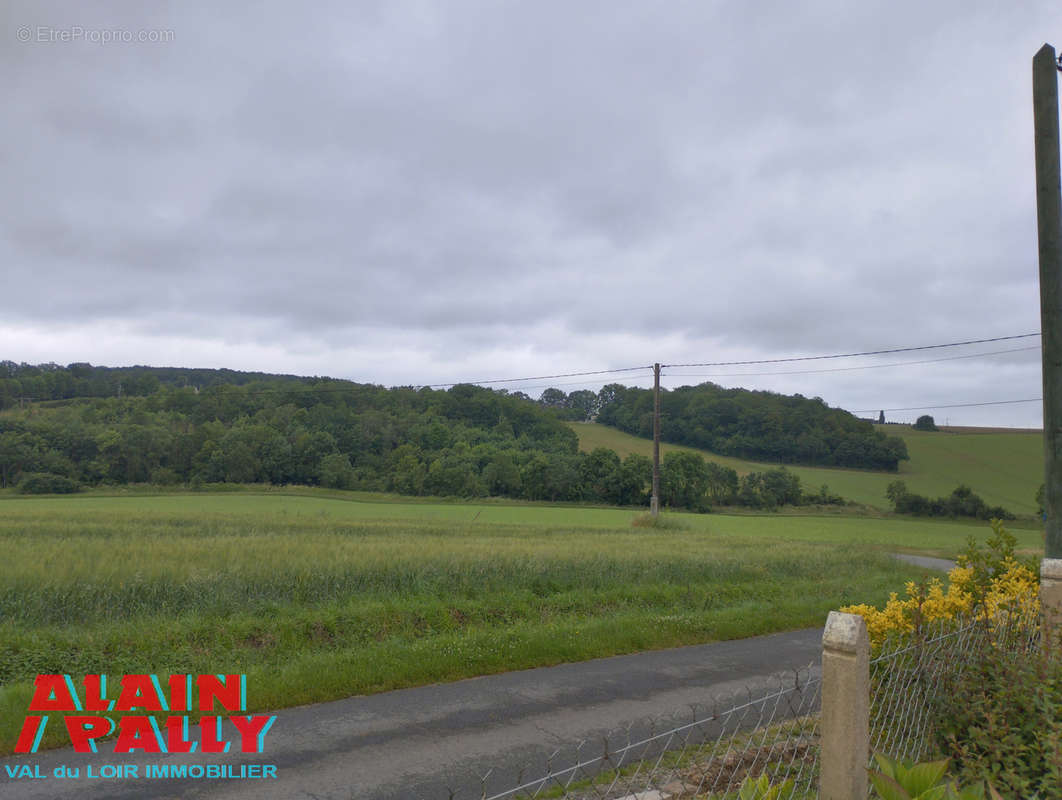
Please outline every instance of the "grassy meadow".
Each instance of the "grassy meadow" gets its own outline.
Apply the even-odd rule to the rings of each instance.
[[[887,552],[902,550],[954,555],[970,533],[984,533],[985,525],[829,516],[669,514],[677,529],[631,528],[632,510],[487,503],[405,502],[394,498],[354,499],[303,490],[298,492],[140,494],[0,499],[0,540],[6,565],[0,576],[0,750],[10,752],[37,673],[247,672],[250,704],[256,709],[275,708],[495,672],[819,625],[829,610],[846,603],[877,602],[922,572],[892,559]],[[1017,530],[1022,547],[1037,548],[1039,531]]]
[[[875,426],[889,435],[901,436],[907,444],[910,460],[901,462],[898,473],[786,465],[799,476],[805,488],[812,490],[826,483],[832,491],[858,503],[883,509],[890,507],[885,495],[886,485],[897,479],[905,481],[910,491],[933,497],[949,494],[959,484],[967,484],[990,505],[1001,505],[1015,514],[1034,514],[1037,509],[1034,498],[1036,490],[1043,481],[1043,441],[1041,432],[951,428],[935,432],[917,431],[906,425]],[[651,456],[652,442],[606,426],[591,423],[570,423],[579,436],[580,449],[587,451],[606,446],[623,456],[632,452]],[[707,458],[734,469],[740,474],[777,466],[722,456],[680,445],[662,444],[662,454],[674,449],[700,452]]]

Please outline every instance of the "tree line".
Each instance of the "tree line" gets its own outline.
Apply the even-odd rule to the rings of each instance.
[[[243,385],[253,382],[269,381],[273,383],[300,384],[319,380],[299,376],[217,369],[174,368],[141,366],[121,367],[96,366],[86,363],[73,363],[64,367],[54,363],[33,365],[0,359],[0,410],[22,405],[24,401],[59,400],[90,397],[94,398],[151,395],[161,387],[202,389],[221,385]]]
[[[460,384],[447,390],[392,388],[327,379],[241,374],[241,383],[226,383],[227,371],[88,368],[65,368],[21,369],[13,380],[41,379],[59,393],[82,392],[91,396],[30,403],[25,409],[11,403],[0,417],[0,486],[31,492],[66,492],[84,485],[151,483],[160,485],[230,483],[300,484],[416,495],[477,497],[496,496],[541,500],[647,505],[651,488],[651,459],[636,453],[622,458],[609,448],[580,453],[577,437],[559,412],[520,394]],[[826,491],[806,496],[796,476],[781,469],[742,476],[693,452],[667,453],[662,464],[661,501],[666,506],[706,511],[717,504],[767,508],[807,502],[834,502]],[[92,396],[118,374],[124,388],[121,396]],[[186,386],[190,372],[201,384]]]
[[[875,430],[871,422],[859,419],[844,410],[829,408],[822,399],[741,389],[725,389],[709,382],[670,390],[661,389],[662,440],[729,456],[780,463],[848,467],[897,471],[899,462],[909,458],[904,440]],[[567,419],[593,419],[637,436],[652,437],[653,390],[609,384],[596,394],[583,390],[566,396],[558,389],[547,389],[538,402],[560,411]]]
[[[876,431],[871,424],[839,409],[831,409],[820,399],[740,389],[724,389],[711,383],[662,390],[663,440],[730,456],[783,463],[896,470],[899,461],[909,458],[903,439]],[[161,389],[190,389],[195,392],[223,386],[235,387],[266,383],[294,388],[336,382],[329,379],[226,370],[144,367],[111,368],[76,362],[65,367],[54,364],[30,365],[0,360],[0,410],[21,405],[25,397],[35,401],[115,397],[149,397]],[[546,389],[536,402],[563,420],[595,420],[641,437],[651,437],[653,402],[651,390],[609,384],[596,393],[585,389],[567,393],[555,388]],[[516,400],[531,402],[531,398],[519,391],[507,394]]]
[[[983,520],[999,519],[1004,520],[1015,519],[1014,515],[1001,506],[991,507],[978,495],[965,485],[958,486],[949,495],[936,498],[931,498],[911,492],[903,481],[896,480],[890,483],[886,490],[886,496],[891,502],[896,513],[935,517],[968,517]]]

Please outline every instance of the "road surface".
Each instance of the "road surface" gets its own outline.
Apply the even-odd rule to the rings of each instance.
[[[101,743],[98,754],[78,754],[66,749],[0,760],[0,796],[8,800],[89,800],[141,798],[174,798],[350,800],[440,800],[482,797],[484,786],[479,777],[491,771],[485,786],[488,794],[515,786],[522,771],[528,779],[542,773],[547,756],[561,748],[563,759],[573,756],[572,744],[588,739],[599,754],[602,736],[635,723],[635,736],[648,732],[647,719],[668,727],[690,721],[694,705],[702,710],[776,685],[770,676],[819,664],[821,628],[758,637],[574,663],[391,692],[280,711],[260,754],[115,756],[112,742]],[[148,764],[232,764],[238,773],[240,763],[276,764],[277,779],[150,779],[143,776]],[[138,775],[118,779],[86,778],[87,766],[97,775],[105,765],[136,765]],[[37,769],[45,778],[9,778],[8,770],[24,765]],[[78,779],[51,777],[59,765],[82,768]]]

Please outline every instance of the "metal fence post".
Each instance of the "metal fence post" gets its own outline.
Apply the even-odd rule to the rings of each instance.
[[[868,793],[867,767],[869,759],[869,639],[864,619],[859,615],[830,611],[823,634],[822,675],[820,777],[819,800],[866,800]]]
[[[1045,558],[1041,561],[1040,572],[1040,596],[1041,608],[1045,638],[1062,629],[1062,559]]]

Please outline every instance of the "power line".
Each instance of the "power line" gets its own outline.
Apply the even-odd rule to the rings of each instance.
[[[760,376],[813,374],[885,368],[901,366],[929,364],[955,360],[969,359],[995,355],[1036,350],[1040,350],[1040,345],[1002,350],[924,360],[899,362],[838,368],[828,368],[812,370],[772,371],[763,372],[721,373],[668,373],[668,376],[681,377],[755,377]]]
[[[486,384],[508,383],[541,380],[548,380],[556,378],[578,377],[629,372],[652,369],[652,364],[643,366],[578,372],[516,378],[472,381],[460,381],[444,383],[424,384],[424,388],[433,388],[463,384],[479,385]]]
[[[661,364],[665,368],[677,368],[719,366],[733,366],[797,362],[846,358],[938,349],[1035,337],[1041,333],[1023,334],[921,346],[883,349],[850,353],[754,360],[709,362],[674,364]],[[502,379],[468,380],[418,385],[412,388],[432,388],[451,387],[459,384],[484,385],[550,380],[561,378],[615,375],[653,369],[652,365],[582,371]],[[242,395],[254,395],[279,392],[296,393],[300,390],[310,390],[316,393],[347,392],[355,382],[347,379],[325,378],[324,382],[335,382],[345,384],[340,386],[307,385],[303,380],[296,378],[286,387],[266,387],[243,390]],[[888,364],[826,370],[812,370],[807,372],[823,372],[896,366],[900,364]],[[233,384],[214,384],[201,390],[232,388]],[[101,395],[95,396],[81,395],[74,399],[100,399],[114,395]],[[795,371],[761,374],[800,374]],[[755,376],[757,373],[741,373],[734,376]],[[964,355],[956,358],[975,357],[989,354]]]
[[[1034,337],[1042,335],[1038,332],[1025,334],[972,340],[940,344],[912,347],[895,348],[849,353],[814,356],[753,360],[672,364],[665,364],[661,366],[681,368],[691,367],[730,366],[822,360],[918,351],[962,346]]]
[[[833,359],[894,353],[920,351],[1003,341],[1040,336],[1038,332],[1025,334],[963,341],[923,346],[886,349],[854,353],[758,360],[680,364],[661,364],[667,368],[678,368],[708,366],[731,366]],[[465,383],[475,385],[547,380],[558,378],[580,377],[631,372],[652,369],[652,364],[644,366],[565,373],[550,375],[477,381],[460,381],[444,383],[425,384],[426,389],[457,385]],[[968,356],[960,356],[955,358],[976,357],[995,353],[985,353]],[[1033,347],[996,352],[1002,353],[1037,348]],[[842,368],[843,369],[863,369],[867,367]],[[896,366],[891,364],[878,366]]]
[[[965,403],[931,405],[927,406],[884,409],[879,410],[887,412],[922,410],[930,410],[946,408],[960,408],[997,405],[1028,403],[1033,402],[1041,402],[1043,397],[1026,399]],[[879,409],[871,409],[849,412],[854,414],[871,413],[877,413]]]

